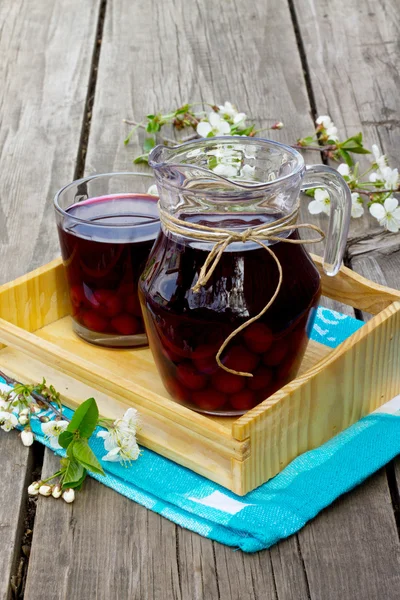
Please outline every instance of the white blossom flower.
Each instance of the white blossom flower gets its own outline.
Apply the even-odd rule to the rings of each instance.
[[[334,125],[333,127],[331,127],[326,130],[326,134],[328,137],[329,141],[336,142],[340,141],[337,135],[337,129]]]
[[[383,205],[379,203],[375,202],[370,206],[369,211],[379,222],[381,226],[385,227],[387,230],[395,233],[399,231],[400,227],[400,208],[398,205],[398,200],[392,196],[386,199]]]
[[[44,423],[42,423],[41,428],[43,433],[49,441],[51,448],[56,449],[62,448],[58,442],[58,438],[61,433],[66,430],[69,421],[63,420],[56,421],[54,420]]]
[[[158,189],[156,184],[154,184],[150,186],[147,191],[147,194],[159,197]]]
[[[138,412],[135,409],[131,408],[126,411],[123,418],[115,421],[112,427],[106,431],[101,431],[96,435],[104,439],[104,446],[108,453],[101,459],[110,462],[120,462],[136,460],[141,452],[136,440],[136,436],[139,420]]]
[[[374,172],[369,175],[369,181],[373,183],[375,183],[379,181],[383,181],[382,176],[381,174],[377,172]]]
[[[24,429],[21,433],[21,440],[24,446],[28,447],[32,445],[34,441],[34,436],[31,430],[29,429]]]
[[[316,120],[316,124],[323,128],[327,137],[331,141],[336,142],[338,141],[337,132],[338,132],[337,128],[334,124],[330,117],[326,115],[322,115],[324,116],[319,116]]]
[[[375,159],[375,162],[380,172],[383,173],[383,171],[387,166],[387,159],[386,155],[382,154],[381,153],[377,145],[373,143],[372,147],[372,151]]]
[[[16,397],[16,393],[10,391],[13,389],[8,385],[1,382],[0,383],[0,409],[5,407],[9,405],[9,403],[15,401]]]
[[[135,436],[139,425],[139,414],[137,410],[133,408],[129,408],[124,414],[122,420],[118,420],[119,427],[121,431],[124,431]]]
[[[0,394],[3,396],[7,396],[11,390],[12,388],[6,384],[0,382]],[[15,397],[15,394],[14,395]]]
[[[40,484],[41,483],[34,481],[36,482],[31,482],[33,483],[28,486],[28,494],[32,496],[37,496],[39,492]]]
[[[328,215],[330,214],[330,200],[328,192],[325,190],[320,188],[316,188],[314,194],[314,200],[309,203],[308,209],[311,214],[317,214],[324,213]]]
[[[323,116],[319,116],[316,120],[316,124],[321,126],[325,129],[327,129],[331,127],[334,127],[334,124],[330,117],[331,116],[324,115]]]
[[[60,486],[59,485],[55,485],[52,490],[52,496],[57,499],[61,497],[62,493],[62,490]]]
[[[28,416],[24,414],[20,414],[19,419],[18,417],[19,422],[21,425],[25,425],[27,424],[29,420]]]
[[[127,432],[123,432],[117,428],[115,428],[108,431],[102,431],[96,434],[104,439],[104,447],[108,452],[102,459],[103,461],[114,462],[121,462],[135,460],[139,457],[140,451],[138,444],[137,444],[135,435],[129,434]]]
[[[255,166],[252,166],[248,164],[245,164],[241,169],[240,175],[244,178],[253,179],[254,177],[255,170]]]
[[[200,137],[207,138],[205,137],[221,136],[230,134],[230,126],[228,122],[222,118],[220,114],[215,112],[210,112],[208,116],[208,121],[201,121],[197,126],[196,130]]]
[[[212,169],[215,174],[226,177],[227,178],[234,177],[238,174],[238,169],[233,165],[226,164],[222,163],[219,163]]]
[[[364,213],[364,207],[362,199],[358,193],[354,192],[351,194],[352,202],[352,206],[351,215],[353,218],[357,218],[361,217]]]
[[[126,462],[132,461],[137,459],[140,453],[140,449],[136,441],[132,438],[126,438],[122,440],[121,439],[118,445],[113,447],[102,459],[103,461],[112,462]]]
[[[337,171],[344,177],[350,177],[350,167],[346,163],[342,163],[338,166]]]
[[[245,129],[246,125],[245,121],[247,117],[247,115],[246,114],[242,112],[243,113],[239,113],[234,117],[233,122],[239,130]]]
[[[44,496],[47,497],[51,495],[52,493],[52,486],[48,484],[41,484],[39,488],[39,494]]]
[[[388,189],[393,190],[397,190],[397,189],[399,185],[399,173],[397,168],[393,169],[392,169],[388,166],[381,170],[383,176],[385,188]]]
[[[62,497],[66,503],[71,503],[74,501],[75,497],[75,493],[73,489],[71,488],[69,488],[62,493]]]
[[[222,116],[234,119],[235,117],[238,113],[237,109],[230,102],[226,101],[223,105],[219,105],[218,108]]]
[[[7,432],[15,428],[18,424],[18,420],[16,416],[11,412],[6,411],[2,410],[1,412],[0,410],[0,423],[1,429],[2,429]]]

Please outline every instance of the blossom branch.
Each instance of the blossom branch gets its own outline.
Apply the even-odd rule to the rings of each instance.
[[[395,193],[400,192],[400,186],[396,187],[398,188],[392,189],[382,189],[378,188],[373,191],[367,191],[364,189],[356,188],[352,188],[352,191],[367,196],[371,198],[377,195],[378,194],[391,194]]]
[[[40,384],[36,385],[26,386],[20,382],[6,375],[4,372],[0,371],[0,377],[4,379],[8,385],[13,386],[20,386],[25,392],[25,390],[29,391],[29,395],[40,405],[40,404],[53,411],[57,417],[65,419],[61,409],[60,410],[53,405],[54,399],[50,400],[42,394],[38,392],[36,388],[46,389],[44,384]]]

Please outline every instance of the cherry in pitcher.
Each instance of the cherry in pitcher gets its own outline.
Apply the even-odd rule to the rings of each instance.
[[[296,223],[301,187],[326,187],[331,195],[331,206],[336,219],[332,222],[325,253],[325,269],[332,276],[339,269],[349,224],[351,201],[345,181],[336,172],[323,166],[313,167],[306,173],[302,156],[291,148],[265,140],[225,137],[197,141],[171,149],[159,147],[152,152],[150,163],[154,169],[160,193],[161,229],[139,284],[139,290],[149,343],[165,386],[174,399],[197,411],[218,415],[237,415],[251,409],[296,376],[306,348],[320,294],[320,276],[299,237],[300,226]],[[219,164],[218,175],[213,171],[216,157]],[[224,166],[229,177],[221,176]]]
[[[143,345],[147,343],[137,289],[137,284],[159,229],[159,220],[157,206],[158,198],[139,191],[149,185],[148,179],[142,175],[120,174],[97,175],[71,184],[58,193],[55,201],[60,244],[68,282],[74,330],[80,337],[95,344],[114,347],[127,347]]]

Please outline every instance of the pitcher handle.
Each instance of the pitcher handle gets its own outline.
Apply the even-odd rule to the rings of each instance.
[[[312,188],[325,188],[329,194],[330,200],[330,216],[328,232],[323,260],[323,267],[326,274],[330,276],[336,275],[341,266],[346,245],[350,222],[352,204],[351,193],[347,184],[341,175],[333,168],[323,165],[306,166],[306,173],[302,185],[302,190],[306,190]]]

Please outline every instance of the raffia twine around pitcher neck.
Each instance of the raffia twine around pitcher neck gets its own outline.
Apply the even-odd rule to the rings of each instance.
[[[246,377],[254,377],[251,373],[230,369],[221,362],[222,354],[232,339],[247,327],[265,314],[275,300],[281,288],[283,277],[282,267],[278,258],[271,247],[263,242],[279,242],[300,245],[321,242],[325,237],[324,232],[316,225],[307,223],[303,224],[297,224],[298,208],[281,219],[242,230],[234,230],[218,227],[212,227],[177,218],[162,208],[159,204],[160,221],[165,230],[191,239],[214,244],[207,257],[200,271],[197,282],[191,288],[193,292],[198,293],[200,289],[206,286],[216,267],[223,253],[230,244],[237,242],[253,242],[266,250],[274,260],[278,270],[278,282],[274,293],[262,310],[256,315],[250,318],[232,332],[225,340],[219,349],[216,358],[217,365],[229,373]],[[318,232],[319,238],[293,239],[279,234],[289,234],[295,230],[299,231],[303,229]]]

